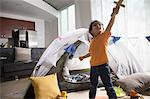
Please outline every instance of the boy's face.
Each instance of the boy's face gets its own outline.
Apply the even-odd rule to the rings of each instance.
[[[100,33],[101,33],[103,28],[102,28],[100,23],[98,22],[96,22],[92,24],[92,28],[91,33],[95,36],[96,36]]]

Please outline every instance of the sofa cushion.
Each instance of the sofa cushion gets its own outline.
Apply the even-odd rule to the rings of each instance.
[[[32,61],[38,61],[42,55],[46,48],[32,48],[31,51],[31,57]]]
[[[31,60],[31,49],[29,48],[22,48],[16,47],[15,50],[15,62],[30,62]]]

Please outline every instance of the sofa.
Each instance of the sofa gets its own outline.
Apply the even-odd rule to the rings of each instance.
[[[7,81],[23,78],[29,77],[31,74],[34,68],[34,67],[45,50],[45,48],[20,48],[17,47],[13,48],[1,48],[0,51],[1,54],[0,55],[1,58],[5,58],[3,59],[1,59],[1,80],[2,82]]]

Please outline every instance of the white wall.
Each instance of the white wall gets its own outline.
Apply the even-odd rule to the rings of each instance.
[[[75,0],[75,7],[76,21],[76,28],[88,28],[90,23],[91,23],[91,3],[90,5],[91,0]]]
[[[44,20],[38,19],[33,18],[24,16],[17,15],[15,14],[16,15],[7,13],[1,13],[0,11],[0,16],[3,17],[15,19],[22,20],[30,21],[35,22],[35,29],[37,32],[38,47],[45,47],[45,39],[44,41],[45,37],[45,27]]]
[[[46,34],[45,39],[45,46],[48,47],[51,42],[56,38],[57,38],[58,34],[58,20],[56,17],[56,19],[49,22],[50,21],[45,21],[45,36]]]

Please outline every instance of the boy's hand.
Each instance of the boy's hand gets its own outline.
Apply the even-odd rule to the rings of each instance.
[[[81,61],[85,58],[82,56],[80,56],[79,59]]]

